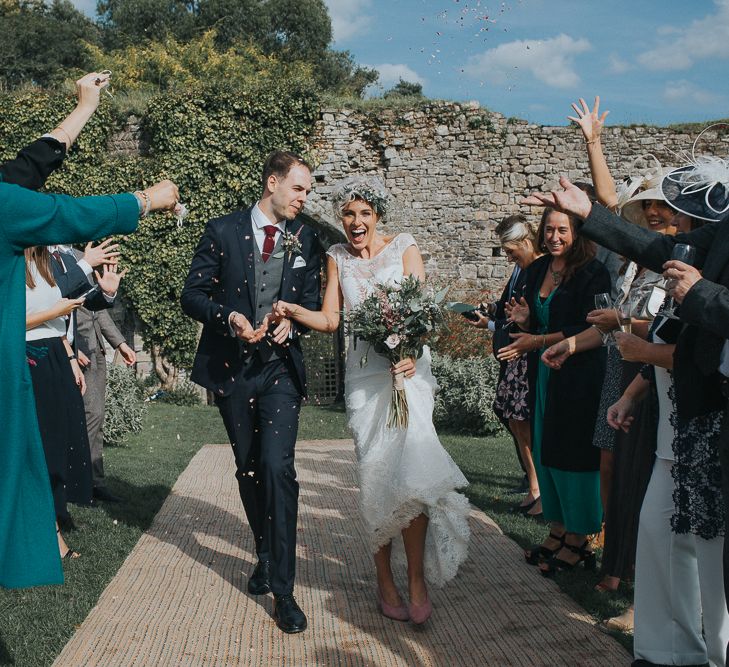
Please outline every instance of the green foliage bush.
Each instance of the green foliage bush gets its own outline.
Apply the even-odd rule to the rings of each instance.
[[[451,431],[479,435],[493,435],[502,431],[502,426],[492,409],[500,366],[493,357],[473,358],[454,358],[433,352],[432,371],[440,388],[436,396],[434,412],[434,422],[436,427]]]
[[[188,380],[179,380],[175,388],[169,391],[163,391],[156,400],[159,402],[183,406],[196,406],[202,403],[199,387]]]
[[[106,411],[103,429],[104,443],[107,445],[118,446],[123,444],[126,437],[129,433],[139,432],[142,428],[143,417],[146,413],[146,406],[140,394],[134,371],[125,367],[111,364],[108,368],[106,399]]]

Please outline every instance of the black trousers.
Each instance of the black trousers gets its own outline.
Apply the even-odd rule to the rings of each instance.
[[[722,428],[720,439],[720,458],[722,474],[722,489],[725,512],[725,521],[729,522],[729,402],[726,403],[724,410]],[[724,586],[728,610],[729,612],[729,535],[725,537],[723,555],[723,564]],[[729,665],[729,647],[728,645],[726,660]]]
[[[294,463],[294,453],[302,398],[292,378],[292,373],[284,361],[276,358],[264,364],[256,354],[236,382],[236,388],[230,396],[217,398],[216,402],[224,422],[235,457],[237,479],[241,498],[254,538],[258,559],[269,561],[271,566],[271,590],[276,595],[291,594],[294,585],[297,518],[299,489]]]

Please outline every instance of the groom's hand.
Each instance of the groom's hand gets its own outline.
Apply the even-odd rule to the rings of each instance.
[[[261,329],[255,330],[245,316],[236,312],[231,315],[229,323],[235,335],[242,340],[248,343],[255,343],[259,341],[265,333],[260,334]]]

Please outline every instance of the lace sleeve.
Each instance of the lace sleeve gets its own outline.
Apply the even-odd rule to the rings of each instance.
[[[342,249],[341,244],[333,244],[326,252],[326,254],[334,259],[337,265],[337,268],[341,274],[341,269]]]
[[[414,237],[409,233],[402,233],[397,236],[396,241],[398,249],[401,255],[411,246],[419,247]]]

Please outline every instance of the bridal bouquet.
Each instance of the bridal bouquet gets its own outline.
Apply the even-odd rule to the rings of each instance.
[[[408,357],[418,358],[422,356],[425,339],[443,319],[441,303],[447,291],[436,292],[431,288],[426,288],[416,277],[408,276],[398,284],[377,284],[373,293],[345,316],[345,331],[357,340],[364,341],[377,353],[386,357],[394,364]],[[409,412],[404,386],[404,374],[393,375],[392,399],[387,423],[388,427],[407,428]],[[367,362],[367,352],[360,361],[363,367]]]

